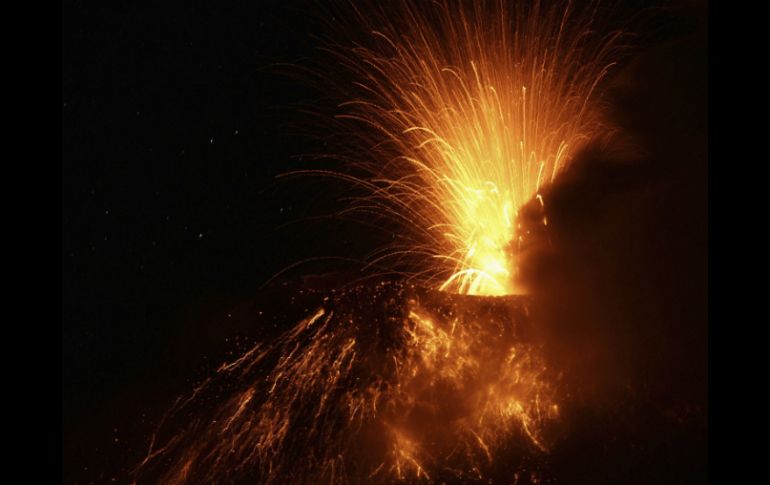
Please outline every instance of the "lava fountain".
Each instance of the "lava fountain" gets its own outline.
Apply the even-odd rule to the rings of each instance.
[[[548,367],[530,336],[526,297],[516,285],[515,253],[529,230],[517,223],[517,211],[533,198],[543,203],[538,191],[569,163],[571,155],[601,128],[598,89],[610,66],[616,34],[600,37],[591,31],[597,5],[578,11],[569,3],[550,6],[499,1],[388,2],[364,11],[360,4],[347,4],[350,23],[368,34],[350,48],[331,44],[327,50],[337,61],[346,82],[334,80],[335,93],[345,99],[332,125],[345,144],[339,149],[349,171],[307,173],[344,178],[365,192],[344,211],[397,224],[399,239],[371,254],[369,267],[387,267],[403,276],[396,280],[329,293],[305,318],[270,345],[257,345],[201,383],[188,398],[180,398],[152,440],[146,458],[135,470],[137,480],[164,483],[389,483],[394,481],[485,482],[496,477],[495,464],[501,460],[514,468],[504,478],[509,483],[526,456],[547,451],[558,430],[560,393],[558,372]]]
[[[550,8],[534,3],[499,1],[470,2],[450,1],[428,2],[398,1],[365,9],[351,3],[345,30],[367,32],[351,49],[336,45],[328,49],[345,79],[328,78],[330,91],[345,99],[333,127],[350,171],[336,174],[360,186],[366,194],[353,202],[346,212],[362,212],[368,220],[382,217],[397,225],[398,240],[372,253],[370,264],[400,271],[421,285],[454,293],[477,295],[507,295],[524,291],[516,286],[516,267],[513,255],[524,234],[516,223],[517,211],[568,165],[573,154],[595,135],[606,131],[601,122],[599,86],[613,64],[619,32],[602,36],[591,30],[599,9],[595,2],[578,11],[571,3],[556,2]]]

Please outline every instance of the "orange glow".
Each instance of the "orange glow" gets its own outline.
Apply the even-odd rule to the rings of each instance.
[[[203,403],[212,396],[217,405],[207,414],[194,413],[195,400],[183,400],[173,411],[174,416],[197,416],[173,434],[159,451],[151,448],[139,471],[146,473],[147,464],[170,463],[152,478],[162,483],[216,483],[250,470],[258,483],[388,483],[394,480],[481,479],[511,438],[517,440],[519,447],[534,454],[548,451],[558,419],[559,376],[547,368],[536,345],[526,339],[526,297],[487,298],[453,295],[390,283],[372,289],[362,286],[333,297],[267,348],[258,345],[231,363],[221,366],[215,379],[208,379],[194,391]],[[384,316],[376,301],[393,301]],[[222,388],[232,389],[225,400],[217,397]]]
[[[456,293],[478,295],[503,295],[521,292],[515,285],[516,267],[512,256],[518,236],[514,222],[519,209],[570,162],[571,155],[599,129],[596,88],[611,64],[607,61],[615,36],[596,38],[590,31],[594,9],[576,14],[570,6],[541,7],[537,1],[529,8],[518,2],[402,2],[389,2],[387,11],[358,12],[356,20],[372,33],[354,49],[334,51],[356,80],[339,120],[361,146],[363,152],[356,166],[369,175],[358,178],[372,193],[358,205],[364,210],[390,216],[406,227],[410,240],[383,249],[372,258],[375,265],[411,257],[411,271],[419,283]]]

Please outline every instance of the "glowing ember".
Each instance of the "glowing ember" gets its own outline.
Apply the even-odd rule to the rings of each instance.
[[[511,256],[520,236],[514,223],[517,211],[570,162],[571,155],[600,128],[595,89],[611,64],[607,61],[617,35],[598,38],[589,31],[597,6],[575,13],[570,4],[544,8],[537,2],[528,7],[519,2],[448,2],[388,2],[387,10],[369,9],[353,18],[372,34],[353,49],[332,49],[355,81],[339,118],[341,132],[350,132],[344,143],[358,145],[362,151],[355,157],[356,181],[371,193],[356,206],[370,215],[391,217],[403,226],[404,241],[385,248],[373,257],[371,264],[401,266],[421,284],[460,294],[501,295],[521,292],[515,285],[516,268]]]

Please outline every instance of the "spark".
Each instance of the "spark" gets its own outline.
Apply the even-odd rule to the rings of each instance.
[[[511,243],[517,239],[515,221],[518,210],[568,165],[574,153],[601,128],[599,85],[612,65],[610,58],[619,33],[601,37],[591,31],[597,3],[577,12],[570,2],[543,6],[538,2],[461,2],[445,0],[430,3],[403,1],[388,2],[388,8],[360,10],[351,4],[355,21],[371,33],[351,49],[337,48],[332,51],[348,76],[355,80],[339,115],[336,130],[349,134],[344,143],[359,145],[360,151],[350,165],[360,172],[353,177],[370,193],[358,200],[357,207],[365,213],[388,217],[400,225],[408,241],[381,248],[371,259],[378,264],[402,265],[420,284],[460,294],[503,295],[523,292],[516,284],[516,268]],[[337,90],[347,83],[334,83]]]

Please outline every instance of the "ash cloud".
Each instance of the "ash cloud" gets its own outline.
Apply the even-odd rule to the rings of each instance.
[[[657,45],[645,51],[616,76],[611,85],[609,119],[618,132],[584,149],[543,195],[544,205],[534,199],[519,216],[533,239],[519,258],[521,275],[536,300],[536,315],[551,362],[563,369],[574,393],[577,412],[606,416],[599,425],[613,429],[604,435],[588,427],[599,422],[581,418],[582,431],[574,432],[572,446],[590,441],[596,448],[610,437],[624,444],[619,449],[648,448],[643,458],[638,451],[618,459],[626,471],[604,465],[605,479],[645,483],[653,479],[659,483],[697,482],[706,470],[705,448],[707,401],[707,57],[705,28]],[[662,472],[666,466],[676,467],[676,473]]]

